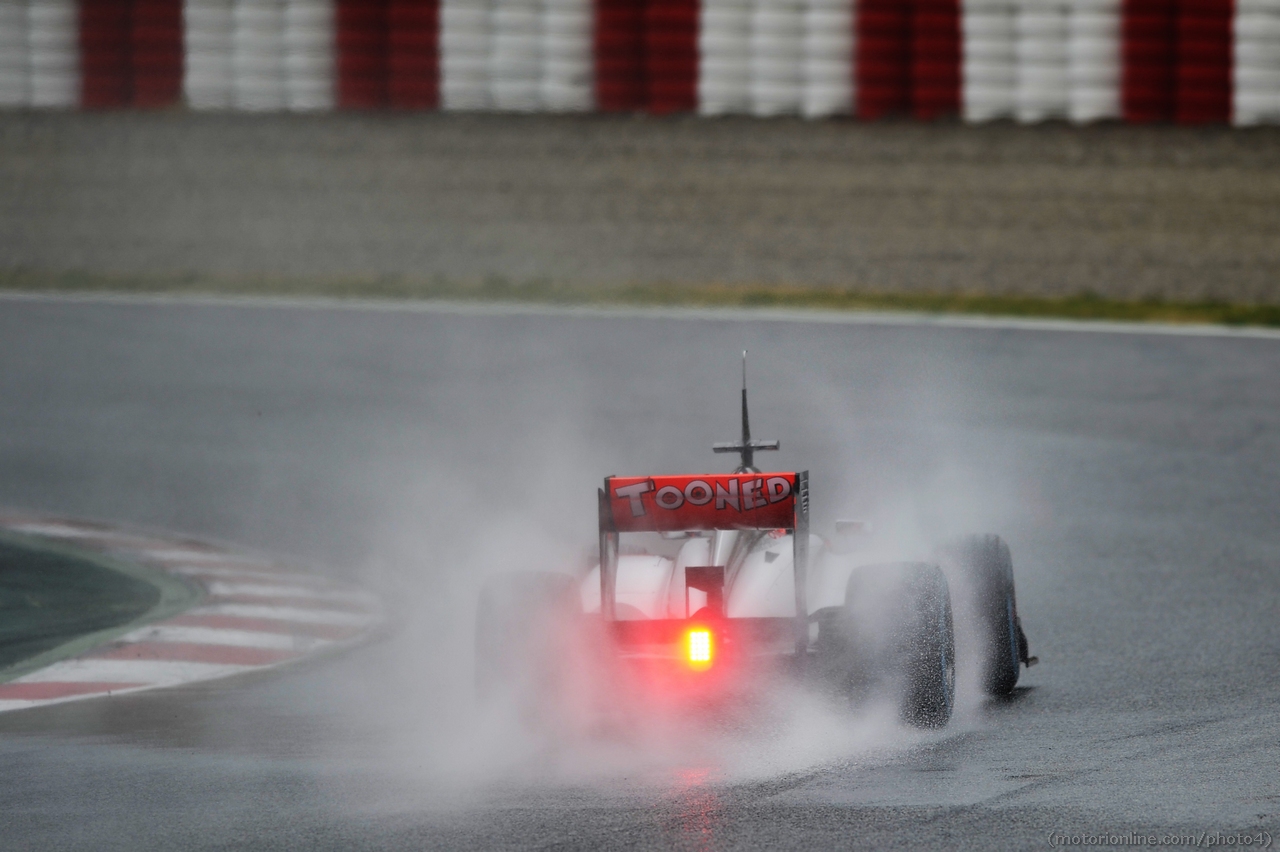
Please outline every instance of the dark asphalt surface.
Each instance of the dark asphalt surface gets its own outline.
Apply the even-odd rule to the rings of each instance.
[[[1280,618],[1280,485],[1280,340],[726,321],[0,300],[0,504],[144,524],[227,539],[317,561],[384,592],[399,614],[398,633],[352,654],[257,678],[0,716],[0,845],[16,849],[596,849],[1045,848],[1049,833],[1280,830]],[[485,571],[573,563],[593,541],[595,487],[602,474],[720,467],[708,444],[735,434],[737,352],[750,347],[755,431],[784,441],[776,466],[812,469],[817,530],[839,517],[868,517],[906,537],[959,529],[1001,531],[1013,547],[1023,625],[1040,660],[1012,701],[985,704],[965,695],[959,718],[943,734],[915,735],[787,693],[743,723],[714,720],[672,729],[643,721],[616,737],[551,742],[474,709],[469,696],[471,603]]]
[[[519,284],[544,280],[594,288],[638,284],[792,284],[893,292],[972,292],[1061,296],[1090,291],[1115,298],[1215,299],[1280,304],[1280,128],[1095,127],[831,122],[790,120],[343,113],[320,116],[195,115],[176,113],[0,113],[0,271],[60,272],[368,280],[387,277],[468,284],[492,277]]]

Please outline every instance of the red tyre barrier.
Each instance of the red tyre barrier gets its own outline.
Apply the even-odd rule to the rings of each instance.
[[[1184,124],[1226,123],[1231,117],[1232,83],[1232,26],[1234,11],[1232,0],[1180,0],[1177,22],[1177,61],[1175,91],[1175,120]]]
[[[439,107],[439,0],[390,0],[388,11],[389,34],[388,39],[388,99],[391,106],[407,109],[435,109]]]
[[[365,109],[384,107],[388,102],[388,0],[338,0],[336,15],[337,84],[338,106],[342,108]]]
[[[874,119],[890,114],[906,112],[911,107],[911,6],[901,0],[862,0],[855,9],[855,47],[856,113],[859,118]]]
[[[698,47],[698,0],[649,0],[645,15],[645,61],[646,91],[645,107],[650,113],[659,114],[694,111],[697,105]]]
[[[926,120],[959,113],[961,80],[960,73],[961,54],[960,11],[959,0],[916,0],[912,19],[911,64],[912,94],[912,112],[916,118]]]
[[[81,82],[81,106],[89,109],[126,107],[132,102],[130,57],[131,33],[131,0],[81,0],[79,8],[79,31]]]
[[[1122,7],[1121,40],[1122,81],[1121,86],[1121,105],[1124,119],[1129,122],[1144,123],[1170,120],[1174,113],[1176,25],[1175,0],[1124,0]]]
[[[139,107],[168,107],[180,102],[182,92],[183,66],[183,20],[181,0],[133,0],[131,28],[132,34],[132,104]]]
[[[645,0],[595,0],[595,12],[593,45],[595,72],[595,95],[598,108],[604,112],[634,111],[644,107],[646,96],[644,52]]]

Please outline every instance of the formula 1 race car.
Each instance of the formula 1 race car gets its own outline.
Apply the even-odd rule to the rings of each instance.
[[[888,697],[903,720],[918,727],[942,727],[950,720],[955,698],[957,661],[953,605],[966,624],[984,692],[999,696],[1013,691],[1023,665],[1033,665],[1017,613],[1010,550],[994,535],[972,536],[940,545],[929,559],[908,561],[885,550],[865,524],[841,521],[831,542],[809,533],[809,472],[759,472],[753,454],[779,448],[779,442],[750,438],[744,363],[741,441],[714,445],[714,451],[738,453],[742,462],[732,474],[607,477],[598,493],[599,559],[584,578],[557,574],[508,574],[490,578],[481,592],[477,618],[476,671],[479,695],[487,698],[506,691],[525,701],[579,688],[584,680],[607,681],[606,693],[629,690],[627,701],[677,699],[702,703],[749,689],[774,673],[789,672],[847,700]],[[623,547],[622,536],[648,540],[643,547]]]

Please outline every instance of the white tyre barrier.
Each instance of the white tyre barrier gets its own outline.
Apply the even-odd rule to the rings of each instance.
[[[27,106],[29,102],[29,56],[27,32],[27,17],[26,0],[0,0],[0,108],[14,108]]]
[[[1015,35],[1015,8],[1011,0],[965,0],[961,12],[962,65],[961,72],[962,117],[969,122],[981,122],[1011,117],[1015,109],[1017,82],[1017,61]]]
[[[853,69],[854,41],[853,5],[845,0],[807,0],[804,11],[803,69],[803,94],[801,110],[804,117],[815,118],[847,114],[852,111],[854,100],[854,73]]]
[[[283,60],[284,7],[282,0],[237,0],[233,9],[233,106],[238,109],[252,111],[277,111],[286,107]]]
[[[28,72],[27,13],[25,0],[0,0],[0,108],[16,108],[28,105],[29,76]]]
[[[770,116],[800,113],[803,101],[804,65],[803,53],[805,29],[803,4],[794,0],[755,0],[751,14],[751,49],[749,93],[752,113],[758,116]]]
[[[29,0],[27,8],[28,70],[28,97],[31,107],[68,108],[78,106],[80,98],[78,18],[76,0]]]
[[[752,8],[749,0],[703,0],[700,10],[699,43],[698,109],[702,115],[718,115],[750,112],[751,53],[751,30]]]
[[[530,112],[540,107],[541,36],[540,3],[535,0],[495,0],[490,19],[492,30],[490,78],[490,100],[494,108],[499,110]]]
[[[283,65],[285,102],[288,109],[296,111],[331,110],[335,104],[335,13],[334,0],[287,0],[283,24],[284,61]]]
[[[555,112],[575,112],[588,111],[594,106],[593,87],[593,18],[590,0],[546,0],[541,27],[541,65],[539,98],[544,109]]]
[[[1020,122],[1029,123],[1067,116],[1069,103],[1068,66],[1067,62],[1068,14],[1067,7],[1051,0],[1019,0],[1015,14],[1017,73],[1015,97],[1015,118]]]
[[[489,3],[485,0],[441,0],[439,46],[441,107],[447,110],[481,110],[490,106],[490,40]]]
[[[233,17],[233,0],[185,0],[183,12],[185,57],[183,89],[188,106],[199,110],[231,108],[233,88],[232,50],[234,26]]]
[[[1234,41],[1232,123],[1238,126],[1249,126],[1270,123],[1280,123],[1280,0],[1237,0],[1236,15],[1233,25]]]
[[[1068,44],[1067,48],[1069,91],[1068,116],[1072,122],[1081,123],[1120,117],[1121,54],[1120,39],[1120,0],[1077,0],[1070,8]]]

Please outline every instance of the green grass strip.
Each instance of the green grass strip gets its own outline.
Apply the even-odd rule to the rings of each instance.
[[[110,626],[71,633],[71,637],[0,669],[0,683],[12,680],[61,660],[78,655],[147,624],[163,620],[189,609],[202,599],[203,593],[193,584],[159,569],[85,550],[50,539],[0,530],[0,543],[12,549],[30,553],[32,561],[55,571],[60,563],[74,570],[65,573],[78,575],[80,588],[67,587],[64,591],[67,596],[96,588],[112,588],[112,577],[92,577],[95,572],[110,572],[119,576],[113,585],[123,594],[138,598],[138,591],[128,587],[143,584],[155,593],[145,595],[146,609],[139,614],[128,608],[129,601],[102,597],[102,607],[114,607],[125,613],[126,620],[118,623],[109,613],[85,612],[83,624],[92,625],[108,622]],[[55,601],[60,590],[57,577],[36,578],[40,584],[37,588],[16,588],[20,570],[9,577],[0,576],[0,597],[8,593],[22,598],[14,613],[20,613],[23,603],[32,606]],[[34,631],[50,628],[34,619],[30,622]],[[15,634],[8,638],[19,643],[24,638]]]
[[[605,285],[593,286],[539,279],[518,282],[498,277],[469,281],[389,275],[364,277],[224,277],[185,275],[128,276],[79,272],[42,272],[27,270],[0,270],[0,290],[56,293],[123,293],[179,295],[274,296],[420,300],[425,299],[518,302],[560,305],[668,307],[783,308],[840,311],[887,311],[1045,318],[1280,327],[1280,304],[1241,304],[1218,301],[1120,300],[1089,293],[1058,297],[956,293],[893,293],[793,285],[663,284]]]

